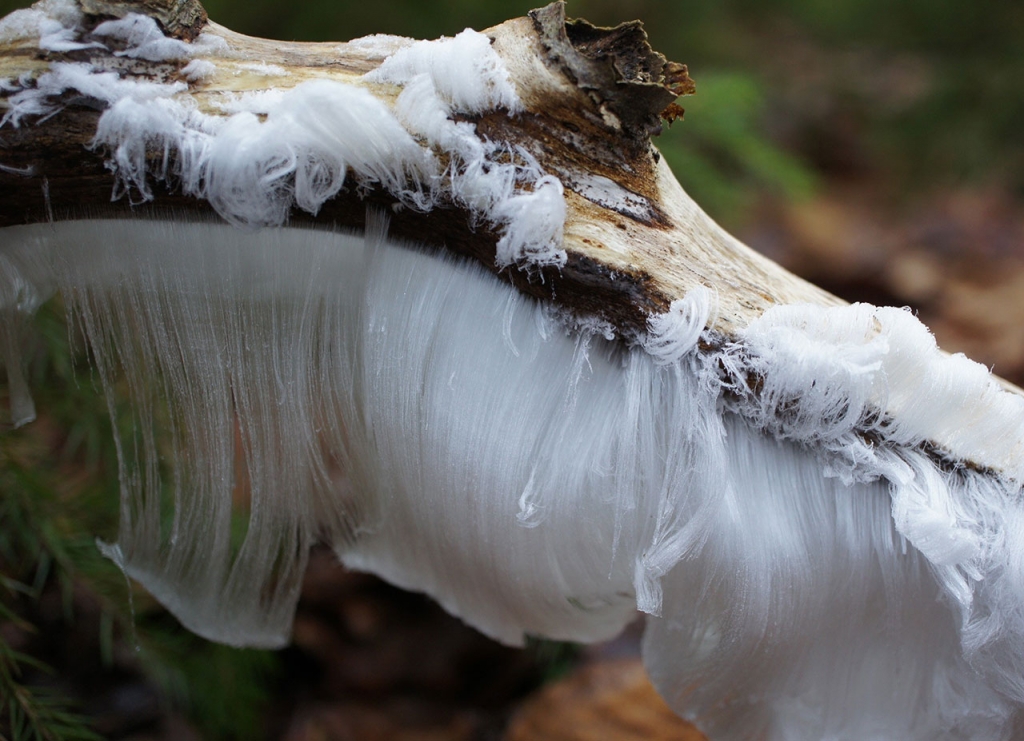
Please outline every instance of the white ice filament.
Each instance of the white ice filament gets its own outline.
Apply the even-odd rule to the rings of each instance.
[[[754,325],[738,344],[697,352],[699,333],[711,309],[708,292],[698,292],[652,324],[643,348],[624,348],[585,323],[572,329],[477,266],[387,243],[378,219],[367,238],[301,230],[237,231],[226,225],[131,221],[82,222],[6,229],[0,253],[10,267],[0,277],[3,313],[33,308],[16,298],[61,289],[85,332],[107,389],[123,376],[133,407],[135,438],[121,449],[124,500],[116,557],[194,631],[241,646],[286,643],[306,553],[314,541],[331,542],[344,562],[435,597],[449,610],[503,642],[518,643],[530,634],[588,642],[613,636],[640,608],[650,613],[645,662],[664,696],[718,738],[1007,739],[1024,701],[1020,596],[1024,588],[1024,514],[1018,485],[1008,476],[949,466],[920,444],[926,428],[951,456],[958,442],[909,406],[929,382],[998,404],[1002,391],[964,391],[954,374],[963,361],[924,353],[913,358],[917,392],[899,384],[895,332],[884,310],[836,309],[824,326],[811,306]],[[775,327],[793,327],[834,348],[797,353],[795,335]],[[903,424],[883,422],[884,401],[906,412]],[[738,380],[756,375],[763,395],[744,395]]]

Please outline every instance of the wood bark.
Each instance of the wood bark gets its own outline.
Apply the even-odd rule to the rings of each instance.
[[[729,236],[686,196],[650,139],[683,113],[675,98],[695,91],[686,69],[652,50],[639,21],[608,29],[566,19],[563,3],[558,2],[485,31],[507,68],[526,110],[513,116],[501,111],[470,118],[482,136],[523,147],[564,184],[567,210],[564,244],[568,259],[564,267],[522,270],[514,266],[498,270],[494,258],[498,235],[454,204],[422,212],[407,208],[392,215],[392,235],[438,245],[480,261],[526,293],[558,303],[576,313],[609,321],[627,339],[645,331],[647,319],[698,285],[710,286],[718,293],[718,308],[711,326],[727,338],[774,303],[839,303],[833,296],[793,276]],[[217,65],[215,75],[191,82],[181,73],[185,62],[151,62],[116,55],[117,48],[93,48],[61,53],[9,41],[0,48],[0,79],[32,80],[60,61],[86,61],[98,71],[110,70],[125,78],[188,82],[186,94],[204,114],[225,115],[217,104],[233,94],[269,89],[285,90],[311,79],[328,79],[362,87],[392,106],[398,93],[394,86],[367,83],[361,76],[384,61],[357,44],[293,43],[245,37],[209,21],[199,3],[180,0],[80,0],[87,28],[134,11],[152,16],[169,35],[188,40],[202,32],[225,39],[230,50],[201,56]],[[0,130],[0,227],[52,220],[137,215],[164,217],[213,213],[206,202],[182,195],[172,183],[152,182],[153,201],[135,204],[130,197],[113,198],[115,179],[108,165],[109,153],[91,143],[104,105],[95,99],[68,95],[57,113]],[[366,193],[349,186],[314,216],[297,210],[290,216],[293,226],[315,222],[343,228],[362,228],[368,203],[387,205],[396,200],[381,189]],[[253,62],[280,67],[284,74],[253,74]],[[157,163],[163,152],[149,153]]]
[[[790,273],[733,238],[704,213],[683,190],[652,141],[665,125],[682,117],[677,99],[696,90],[686,67],[652,50],[639,21],[604,29],[565,16],[564,2],[556,2],[484,31],[507,70],[523,109],[512,114],[502,109],[464,117],[482,138],[524,150],[563,185],[566,210],[563,245],[567,259],[563,266],[495,265],[496,246],[502,234],[450,198],[427,210],[405,207],[383,187],[362,187],[347,177],[346,186],[314,215],[295,208],[289,214],[289,225],[356,230],[364,228],[368,204],[389,210],[392,237],[431,245],[475,260],[524,293],[555,304],[580,317],[605,321],[628,343],[644,336],[650,319],[700,285],[713,289],[716,300],[701,346],[707,352],[737,339],[740,331],[770,307],[780,304],[842,305],[843,301]],[[222,42],[197,46],[191,58],[210,61],[213,72],[196,81],[183,72],[190,59],[153,62],[127,55],[107,37],[93,47],[61,52],[44,49],[37,38],[0,41],[0,112],[11,107],[10,98],[62,62],[87,62],[93,72],[112,72],[124,79],[180,84],[180,96],[207,116],[228,116],[224,102],[245,93],[289,90],[310,80],[328,80],[363,89],[393,110],[402,88],[364,78],[388,57],[375,44],[286,42],[246,37],[208,20],[197,0],[75,0],[85,15],[79,34],[86,43],[99,23],[135,12],[150,16],[168,36],[194,44],[201,34]],[[97,124],[108,104],[86,95],[65,91],[56,110],[0,127],[0,227],[86,218],[219,218],[207,201],[184,194],[172,178],[153,178],[168,154],[155,145],[148,149],[150,198],[141,200],[119,187],[109,151],[95,143]],[[927,449],[942,464],[988,469],[988,463]],[[732,379],[757,393],[758,378]],[[1024,395],[1017,387],[997,378],[1005,390]]]

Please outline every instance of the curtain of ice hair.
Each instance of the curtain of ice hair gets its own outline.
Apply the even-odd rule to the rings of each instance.
[[[345,552],[359,538],[351,556],[385,572],[391,562],[402,565],[394,580],[435,594],[480,627],[513,642],[529,632],[587,639],[611,636],[633,616],[631,567],[612,569],[609,543],[616,504],[610,495],[597,504],[594,526],[583,547],[565,538],[586,512],[586,479],[613,480],[609,438],[591,433],[611,423],[604,409],[618,409],[591,394],[586,405],[569,403],[579,383],[613,396],[620,361],[609,348],[576,364],[595,369],[581,378],[571,370],[577,342],[552,329],[537,303],[517,298],[511,326],[523,360],[510,368],[500,309],[509,291],[483,271],[392,246],[367,250],[363,239],[313,232],[265,230],[254,235],[211,224],[95,221],[8,230],[4,254],[18,256],[17,274],[57,283],[87,338],[112,411],[132,433],[118,444],[122,485],[121,533],[106,552],[143,583],[189,627],[210,638],[236,644],[279,645],[286,641],[307,549],[319,537]],[[543,485],[537,494],[539,528],[522,527],[515,518],[531,474]],[[382,532],[396,533],[393,558],[373,565],[373,547]],[[560,461],[565,453],[585,463],[563,472]],[[404,544],[424,544],[403,564]],[[122,388],[129,399],[127,412],[113,401]],[[422,504],[422,521],[401,519]]]
[[[338,236],[325,241],[312,232],[278,232],[268,241],[215,225],[97,221],[9,230],[10,244],[25,243],[22,253],[47,261],[46,274],[62,289],[72,317],[81,324],[112,411],[129,435],[117,440],[122,494],[120,536],[106,551],[193,630],[209,638],[238,645],[283,645],[287,639],[308,549],[319,531],[346,533],[352,510],[316,432],[322,425],[324,390],[313,371],[320,363],[326,317],[356,275],[345,267],[362,246],[362,239]],[[123,391],[129,405],[114,403]]]
[[[400,585],[426,591],[483,631],[508,642],[521,643],[525,633],[586,640],[610,637],[632,618],[635,603],[629,568],[612,565],[609,554],[616,502],[602,495],[611,480],[614,447],[607,435],[593,433],[614,423],[616,379],[621,361],[610,347],[592,353],[582,379],[573,371],[579,345],[556,327],[537,328],[549,321],[533,301],[512,295],[475,269],[441,259],[425,260],[411,252],[392,249],[376,253],[367,276],[368,293],[360,317],[339,347],[351,355],[337,382],[355,401],[357,411],[347,431],[354,490],[374,492],[378,514],[343,557],[350,566],[369,569]],[[403,296],[401,303],[371,300],[380,284]],[[587,524],[585,538],[577,529],[582,518]]]
[[[750,401],[726,402],[717,383],[718,368],[743,360],[725,351],[704,364],[691,352],[708,306],[697,294],[653,326],[648,344],[661,354],[614,345],[588,329],[567,330],[540,307],[479,267],[385,242],[381,224],[372,219],[369,239],[292,229],[241,233],[223,225],[101,221],[7,229],[2,254],[14,267],[0,279],[0,311],[19,311],[19,297],[60,287],[85,332],[115,416],[129,413],[131,435],[120,442],[123,506],[119,540],[106,551],[196,632],[232,644],[279,645],[286,641],[307,550],[317,539],[331,542],[346,563],[431,595],[468,622],[505,642],[518,643],[528,634],[583,641],[611,637],[642,608],[651,613],[644,655],[653,677],[674,708],[695,718],[718,739],[1006,739],[1020,697],[1023,522],[1017,487],[980,472],[940,470],[925,454],[859,442],[856,476],[835,463],[833,446],[848,441],[849,401],[874,393],[860,383],[876,362],[852,346],[836,354],[849,399],[843,402],[838,380],[809,400],[822,425],[803,415],[800,441],[780,441],[732,412]],[[765,378],[768,403],[784,404],[795,388],[785,378]],[[126,413],[112,400],[123,390],[133,409]],[[786,355],[784,336],[763,357]],[[825,369],[828,357],[818,352],[808,362]],[[767,363],[763,375],[789,367]],[[781,432],[798,438],[795,422]]]
[[[0,367],[6,372],[8,401],[7,408],[0,409],[0,428],[21,426],[35,419],[36,412],[30,389],[22,369],[22,348],[30,316],[53,290],[48,261],[33,253],[31,245],[15,244],[0,253]]]
[[[961,356],[943,356],[927,329],[907,311],[863,305],[830,308],[795,306],[773,308],[745,331],[744,358],[733,373],[753,373],[761,382],[761,398],[751,405],[749,398],[734,406],[757,424],[795,441],[815,444],[824,471],[849,483],[887,481],[892,503],[892,525],[918,556],[923,556],[944,602],[949,605],[969,668],[1014,702],[1024,702],[1024,612],[1020,608],[1022,554],[1021,450],[1024,445],[1024,400],[1001,389],[984,367]],[[949,461],[976,460],[991,468],[979,471]],[[1000,738],[980,732],[970,738]]]
[[[36,254],[49,254],[53,273],[90,342],[97,369],[112,400],[121,376],[129,396],[132,436],[119,447],[124,492],[121,537],[108,551],[195,631],[231,643],[277,644],[285,640],[306,550],[318,536],[333,541],[345,560],[434,595],[454,612],[501,639],[519,643],[527,633],[582,640],[610,637],[632,618],[640,589],[643,608],[658,611],[658,579],[701,540],[702,521],[716,500],[708,482],[722,475],[715,403],[681,366],[655,367],[645,352],[620,350],[589,332],[569,334],[534,301],[520,297],[480,268],[407,249],[315,232],[267,230],[251,236],[217,225],[98,221],[23,231]]]
[[[890,500],[885,483],[849,485],[821,476],[821,461],[811,452],[766,438],[731,416],[726,420],[728,469],[724,507],[711,525],[701,554],[676,566],[663,580],[665,617],[648,619],[644,660],[656,685],[674,707],[696,721],[711,738],[934,740],[938,739],[1007,739],[1015,709],[960,655],[957,615],[945,605],[925,559],[904,545],[889,516]]]

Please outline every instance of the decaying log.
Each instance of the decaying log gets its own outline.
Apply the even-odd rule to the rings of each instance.
[[[603,30],[583,21],[567,21],[560,2],[485,31],[506,66],[525,110],[513,115],[500,111],[468,118],[486,138],[525,149],[564,186],[567,211],[564,241],[567,263],[524,271],[511,266],[499,271],[522,290],[584,315],[601,317],[629,337],[646,330],[646,320],[698,285],[715,286],[720,303],[713,326],[727,336],[773,304],[803,302],[834,304],[837,299],[790,274],[733,239],[699,209],[682,190],[649,138],[678,113],[676,97],[695,90],[684,65],[670,62],[650,48],[639,22]],[[393,85],[368,83],[361,77],[383,62],[379,49],[359,43],[291,43],[250,38],[208,21],[201,29],[210,38],[224,40],[189,58],[154,62],[119,55],[115,44],[57,53],[36,48],[34,39],[6,39],[0,60],[0,79],[31,81],[56,62],[87,62],[98,71],[111,70],[126,79],[187,83],[187,95],[204,114],[225,115],[221,103],[232,95],[263,90],[286,90],[316,78],[362,87],[392,106],[397,93]],[[92,143],[104,104],[85,95],[66,95],[57,112],[3,128],[0,150],[0,197],[4,201],[0,226],[158,211],[209,213],[207,202],[180,194],[174,182],[152,182],[152,202],[139,202],[138,194],[123,193],[112,201],[116,175],[108,165],[110,152]],[[498,236],[485,224],[473,224],[465,211],[453,204],[426,212],[406,209],[392,215],[392,235],[430,242],[470,256],[495,271],[494,249]],[[92,39],[88,31],[104,20],[131,12],[151,13],[169,33],[195,38],[205,16],[196,3],[106,2],[87,0],[81,6],[87,14],[83,42]],[[295,209],[290,220],[362,228],[366,202],[388,205],[396,198],[382,189],[367,193],[348,186],[314,216]],[[213,62],[217,71],[199,80],[188,80],[181,70],[194,58]]]

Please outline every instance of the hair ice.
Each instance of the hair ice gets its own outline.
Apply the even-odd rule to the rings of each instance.
[[[123,373],[134,407],[137,456],[121,451],[125,494],[119,541],[105,550],[197,633],[234,644],[279,645],[286,641],[306,552],[317,539],[330,541],[345,563],[430,595],[469,623],[505,642],[520,643],[527,634],[587,642],[613,636],[641,608],[649,613],[644,662],[669,703],[718,738],[856,738],[1005,740],[1020,715],[1024,625],[1020,621],[1024,519],[1019,486],[1008,476],[947,467],[920,443],[927,420],[911,412],[906,425],[886,426],[867,410],[878,401],[903,404],[920,395],[1012,403],[930,345],[919,339],[915,379],[892,376],[906,360],[892,339],[897,332],[924,333],[911,315],[858,306],[828,310],[802,306],[767,314],[732,344],[701,332],[711,310],[710,291],[697,291],[650,323],[650,336],[633,349],[603,339],[601,327],[584,322],[573,327],[476,266],[390,243],[373,218],[368,237],[272,228],[249,234],[211,223],[97,221],[5,229],[4,316],[18,315],[17,298],[60,288],[86,334],[106,389]],[[173,445],[173,516],[166,523],[157,440]],[[740,381],[757,376],[763,395],[744,393]],[[243,542],[231,542],[232,521],[245,522]]]
[[[1001,389],[981,365],[939,352],[927,330],[906,311],[870,307],[777,306],[728,339],[706,329],[717,305],[713,286],[691,290],[628,346],[592,317],[569,317],[520,294],[476,265],[389,241],[381,216],[371,215],[365,236],[280,228],[296,206],[314,214],[346,184],[385,190],[403,206],[425,210],[451,202],[498,231],[497,265],[563,266],[563,185],[524,150],[481,137],[472,118],[495,110],[514,117],[523,105],[488,37],[469,31],[432,43],[377,36],[351,43],[376,50],[382,64],[372,73],[219,99],[201,112],[180,81],[154,82],[70,62],[54,62],[36,78],[4,81],[9,107],[0,126],[55,114],[70,90],[103,104],[93,144],[107,154],[118,190],[146,201],[157,179],[208,202],[231,224],[136,220],[71,222],[3,229],[0,244],[0,355],[6,366],[15,424],[34,415],[18,357],[23,321],[45,296],[59,289],[88,341],[106,392],[123,385],[132,404],[132,439],[118,442],[123,493],[119,539],[103,550],[197,633],[238,646],[286,643],[308,549],[329,542],[345,563],[431,595],[457,616],[502,641],[520,644],[528,634],[585,642],[614,636],[640,609],[647,613],[644,660],[662,695],[716,738],[1005,741],[1024,724],[1024,499],[1024,400]],[[45,51],[72,51],[108,41],[123,56],[171,62],[192,82],[214,78],[225,42],[211,33],[191,45],[164,36],[153,21],[132,16],[102,24],[85,39],[74,2],[48,0],[0,22],[0,39],[36,39]],[[599,175],[575,184],[594,203],[618,203],[620,213],[645,214],[651,203]]]

